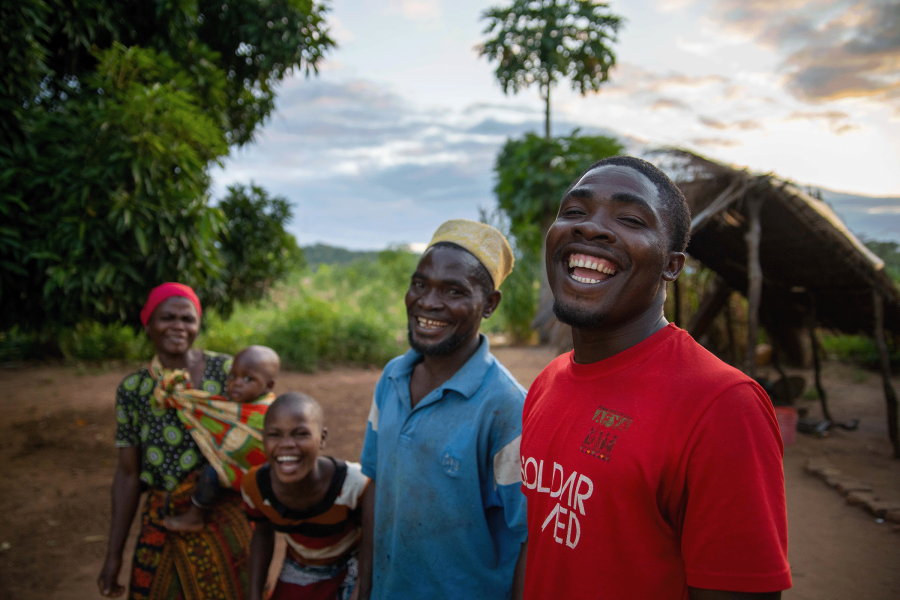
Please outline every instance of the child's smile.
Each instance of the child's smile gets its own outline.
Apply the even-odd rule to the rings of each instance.
[[[284,484],[300,482],[312,472],[316,465],[323,442],[324,432],[320,424],[314,419],[309,418],[308,411],[291,407],[285,407],[274,414],[269,413],[263,435],[264,450],[274,477]]]

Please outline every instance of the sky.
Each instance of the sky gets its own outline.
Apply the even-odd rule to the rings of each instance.
[[[681,146],[717,160],[829,190],[823,195],[855,233],[871,238],[900,240],[900,1],[890,0],[612,0],[608,7],[626,20],[613,47],[618,60],[602,90],[582,97],[563,80],[552,92],[552,133],[566,136],[573,130],[619,137],[633,154],[658,146]],[[398,244],[424,245],[439,224],[448,218],[476,218],[495,207],[493,164],[505,139],[543,130],[543,105],[536,88],[505,96],[494,76],[495,65],[478,56],[476,46],[485,39],[482,11],[509,0],[335,0],[327,17],[338,46],[320,66],[318,76],[292,75],[281,84],[276,110],[251,144],[236,150],[212,172],[215,196],[223,195],[227,185],[253,182],[290,200],[295,210],[290,229],[301,245],[323,243],[355,249],[376,249]]]

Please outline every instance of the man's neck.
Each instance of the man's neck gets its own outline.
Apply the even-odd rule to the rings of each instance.
[[[417,364],[413,371],[410,383],[410,392],[412,407],[414,408],[422,398],[448,380],[460,370],[477,351],[481,343],[480,334],[476,333],[459,347],[447,354],[435,355],[424,355],[421,363]]]
[[[655,315],[616,327],[607,327],[601,326],[594,328],[572,328],[575,362],[579,364],[590,364],[609,358],[640,343],[668,325],[668,323],[661,310]]]

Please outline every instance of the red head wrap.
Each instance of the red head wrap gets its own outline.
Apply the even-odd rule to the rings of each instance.
[[[142,324],[146,326],[155,308],[166,299],[175,296],[180,296],[189,299],[196,307],[199,319],[202,313],[201,304],[196,294],[192,288],[184,284],[172,282],[168,282],[160,285],[153,289],[150,293],[147,301],[141,311],[140,316]]]

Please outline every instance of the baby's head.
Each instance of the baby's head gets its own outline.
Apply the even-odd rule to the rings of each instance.
[[[288,392],[277,397],[266,412],[263,429],[263,441],[264,451],[273,476],[283,483],[292,483],[300,481],[307,477],[315,466],[321,449],[323,448],[327,430],[324,426],[323,412],[319,404],[310,396],[297,392]]]
[[[254,345],[243,349],[234,357],[228,377],[227,387],[229,398],[234,402],[241,403],[252,402],[273,389],[275,381],[280,369],[280,358],[271,348]]]

